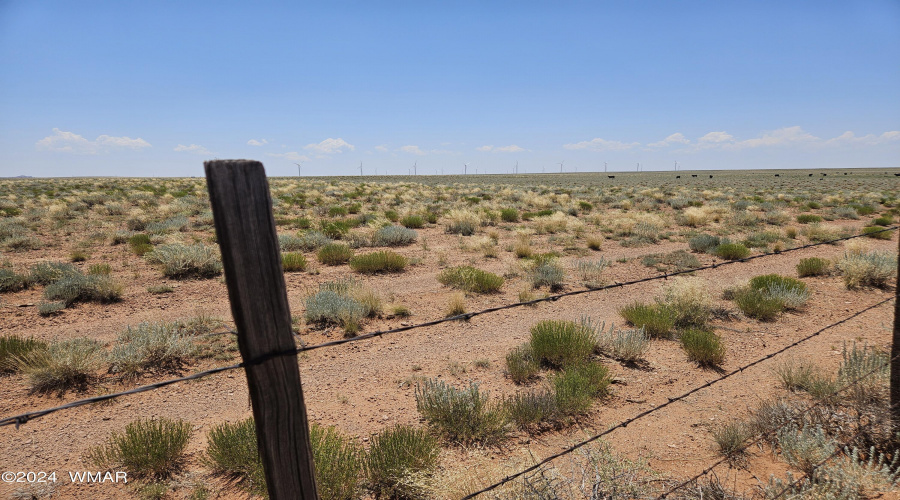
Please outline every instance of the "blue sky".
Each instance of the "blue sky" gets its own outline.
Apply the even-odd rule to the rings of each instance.
[[[518,162],[520,172],[582,171],[634,170],[639,161],[645,170],[682,169],[755,168],[897,167],[900,159],[900,1],[627,2],[258,2],[0,1],[0,176],[120,175],[125,176],[202,176],[202,160],[214,158],[254,158],[264,162],[270,175],[295,175],[298,161],[307,175],[350,175],[358,173],[406,174],[415,163],[420,174],[471,172],[506,173]]]

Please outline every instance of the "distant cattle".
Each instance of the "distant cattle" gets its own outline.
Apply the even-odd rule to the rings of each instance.
[[[900,177],[900,173],[894,173],[894,175]]]
[[[677,174],[676,179],[680,179],[681,177],[682,176],[678,175]]]
[[[693,177],[695,178],[699,176],[696,174],[692,174],[692,178]]]
[[[777,177],[780,177],[780,174],[776,174],[773,176]]]
[[[827,173],[821,173],[822,176],[827,176]]]
[[[810,173],[810,174],[807,175],[810,177],[812,177],[814,175]]]
[[[608,178],[613,179],[616,177],[613,175],[609,175]]]
[[[709,175],[709,178],[713,178],[713,175]]]

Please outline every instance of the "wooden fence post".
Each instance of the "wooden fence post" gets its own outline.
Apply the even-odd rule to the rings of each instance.
[[[241,355],[245,361],[293,349],[295,345],[291,331],[291,320],[269,188],[262,162],[247,160],[216,160],[204,162],[216,233],[221,250],[226,282]],[[278,356],[245,368],[256,428],[259,451],[263,462],[269,497],[274,500],[317,499],[313,462],[306,411],[302,390],[297,355]]]
[[[895,305],[890,367],[890,397],[892,429],[895,436],[900,432],[900,266],[898,266],[897,277],[897,282],[895,288]],[[898,260],[900,260],[900,238],[898,238]]]

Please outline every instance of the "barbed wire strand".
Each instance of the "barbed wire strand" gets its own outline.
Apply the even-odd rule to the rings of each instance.
[[[463,500],[470,499],[499,487],[521,476],[533,471],[558,458],[574,451],[620,428],[625,428],[633,422],[686,398],[693,394],[720,382],[801,344],[819,335],[823,332],[834,327],[838,326],[894,299],[894,297],[890,297],[865,308],[843,319],[822,328],[800,339],[777,350],[729,372],[719,377],[694,388],[678,396],[671,398],[666,402],[648,409],[613,426],[600,433],[582,441],[546,458],[535,464],[514,474],[507,476],[503,479],[483,489],[465,496]]]
[[[125,391],[87,398],[43,410],[7,417],[0,419],[0,427],[14,424],[17,428],[30,420],[52,413],[129,395],[157,389],[177,383],[201,378],[218,373],[255,365],[277,357],[295,355],[303,352],[355,342],[394,333],[402,332],[452,321],[467,320],[473,317],[502,310],[531,305],[547,301],[554,301],[564,297],[628,286],[708,269],[713,269],[730,264],[747,261],[856,238],[898,229],[900,226],[892,226],[876,232],[864,233],[801,246],[770,254],[759,254],[736,260],[722,262],[681,271],[676,271],[601,287],[573,291],[532,300],[488,308],[483,310],[386,330],[376,331],[361,335],[268,354],[255,359],[232,365],[212,369],[186,376],[150,384]],[[237,333],[231,331],[223,333]]]
[[[748,443],[733,451],[726,456],[710,465],[697,474],[673,487],[656,497],[656,500],[663,500],[673,493],[695,482],[702,477],[708,474],[716,467],[726,462],[731,461],[733,456],[743,452],[789,425],[793,425],[796,418],[803,416],[809,413],[814,409],[827,403],[835,396],[873,375],[884,368],[889,366],[892,361],[900,359],[900,355],[889,360],[859,377],[844,385],[830,394],[823,397],[794,416],[793,419],[775,428],[767,430],[761,433]]]

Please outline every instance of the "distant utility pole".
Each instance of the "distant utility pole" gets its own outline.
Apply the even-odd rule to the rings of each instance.
[[[677,159],[674,163],[675,171],[679,170],[678,169],[678,164]]]
[[[517,160],[515,167],[515,173],[518,174],[518,162]]]
[[[363,164],[361,161],[359,168],[360,172],[360,176],[363,176]]]
[[[417,175],[417,160],[414,164],[413,169],[413,175]]]
[[[302,162],[294,164],[297,165],[298,169],[298,177],[302,176],[301,175],[301,166]]]
[[[464,163],[464,175],[468,174],[467,173],[467,169],[468,163]]]
[[[607,172],[607,162],[604,162],[604,172]]]
[[[559,163],[560,167],[560,173],[563,173],[563,167],[564,161],[563,161]]]

